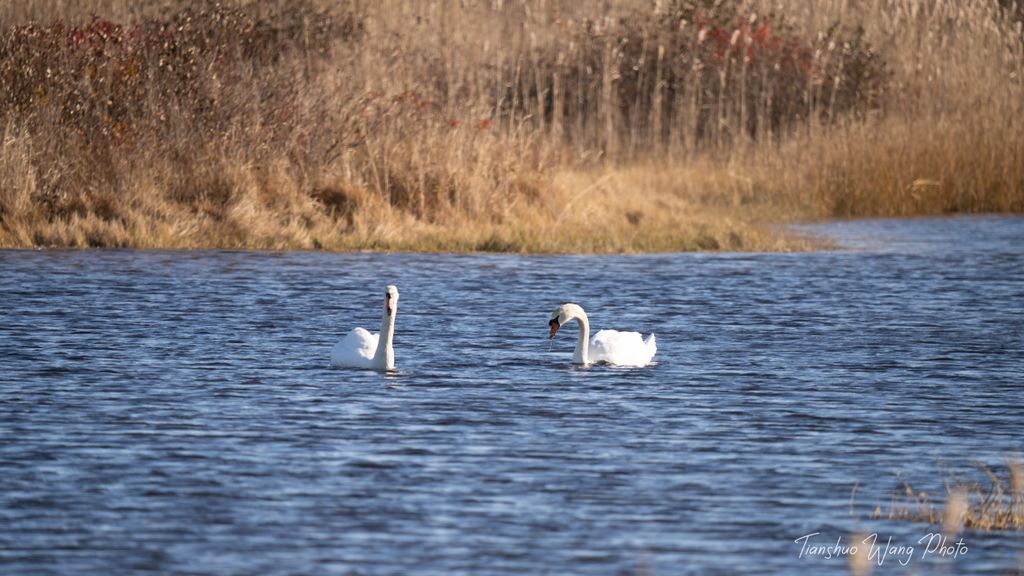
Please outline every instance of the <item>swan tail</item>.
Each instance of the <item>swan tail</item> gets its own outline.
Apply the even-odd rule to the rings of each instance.
[[[652,360],[657,351],[657,346],[655,334],[652,332],[644,342],[645,346],[648,350],[650,354],[650,357]]]

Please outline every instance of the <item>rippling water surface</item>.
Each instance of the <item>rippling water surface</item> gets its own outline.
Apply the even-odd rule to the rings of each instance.
[[[918,542],[933,526],[868,518],[905,480],[936,495],[947,478],[970,475],[975,461],[999,468],[1006,456],[1024,449],[1024,220],[1008,217],[849,223],[809,228],[853,249],[811,254],[691,254],[606,257],[283,253],[84,251],[0,251],[0,572],[7,574],[522,574],[847,573],[846,560],[804,556],[795,539],[810,533],[823,546],[857,532],[919,547],[907,569],[887,558],[879,572],[1011,573],[1022,569],[1024,541],[1019,533],[963,534],[968,551],[954,560],[923,557]],[[658,338],[657,364],[643,369],[570,366],[575,328],[568,325],[551,345],[546,339],[549,312],[566,300],[585,306],[593,327],[653,331]],[[378,331],[381,294],[387,282],[401,289],[395,344],[399,372],[393,375],[329,368],[330,347],[356,324]]]

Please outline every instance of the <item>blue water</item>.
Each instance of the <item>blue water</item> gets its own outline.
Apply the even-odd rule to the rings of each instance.
[[[745,573],[848,574],[846,559],[803,556],[795,539],[808,534],[822,546],[861,532],[919,548],[906,568],[890,557],[874,573],[1011,573],[1024,569],[1024,537],[1018,532],[962,533],[968,551],[954,559],[923,556],[918,540],[937,528],[923,523],[870,519],[870,512],[907,483],[941,497],[944,480],[977,477],[976,462],[1004,472],[1004,458],[1024,450],[1024,218],[979,218],[858,222],[804,228],[809,233],[832,235],[846,249],[811,254],[698,254],[540,257],[465,255],[90,251],[0,251],[0,574],[632,574]],[[587,309],[593,326],[657,333],[657,364],[643,369],[571,366],[576,330],[569,325],[548,343],[549,312],[569,300]],[[401,289],[395,341],[398,374],[329,368],[330,347],[354,326],[379,329],[380,299],[387,282]]]

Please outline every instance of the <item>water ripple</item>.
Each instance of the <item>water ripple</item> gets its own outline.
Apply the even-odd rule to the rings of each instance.
[[[87,251],[0,251],[0,571],[12,574],[150,573],[371,574],[847,573],[846,563],[797,559],[796,537],[814,532],[845,538],[854,531],[876,530],[908,544],[927,532],[927,526],[867,520],[867,512],[907,481],[935,492],[950,473],[969,473],[975,460],[997,467],[1024,435],[1020,386],[1024,370],[1024,220],[1004,218],[845,223],[814,230],[838,234],[853,250],[811,254],[706,254],[550,257],[377,254]],[[569,299],[586,306],[594,327],[637,329],[658,334],[658,364],[639,370],[570,366],[574,331],[547,342],[547,313]],[[376,295],[386,282],[403,290],[396,340],[398,372],[391,375],[328,368],[329,347],[355,324],[376,329]],[[972,549],[951,572],[1012,572],[1019,544],[1010,534],[967,535]],[[850,490],[859,483],[861,506],[850,515]]]

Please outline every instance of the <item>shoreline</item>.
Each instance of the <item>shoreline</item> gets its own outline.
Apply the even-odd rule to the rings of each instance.
[[[845,245],[837,237],[801,230],[806,227],[818,227],[841,226],[853,223],[934,220],[946,220],[950,221],[983,218],[1022,219],[1024,214],[1019,213],[959,213],[939,215],[917,215],[892,217],[828,218],[775,225],[783,230],[783,234],[789,233],[800,239],[805,249],[775,250],[739,249],[735,250],[719,249],[633,251],[603,252],[549,252],[442,250],[431,249],[415,250],[398,250],[359,248],[333,250],[321,248],[301,248],[287,247],[275,249],[262,248],[206,246],[182,247],[152,246],[145,247],[123,246],[0,246],[0,251],[20,252],[29,251],[127,251],[179,253],[226,252],[278,254],[297,253],[324,253],[354,255],[418,255],[473,256],[488,255],[501,256],[548,257],[626,256],[653,256],[689,253],[696,254],[790,254],[828,252],[858,252],[864,249]]]

